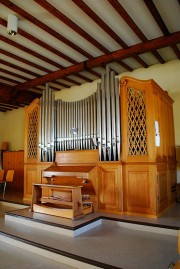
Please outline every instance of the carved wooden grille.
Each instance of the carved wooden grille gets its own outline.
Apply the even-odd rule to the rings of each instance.
[[[27,158],[37,158],[37,153],[38,135],[38,107],[36,107],[28,116],[28,137],[27,154]]]
[[[128,108],[128,141],[129,145],[128,154],[131,155],[147,155],[147,137],[146,118],[146,114],[145,97],[143,91],[131,88],[128,88],[127,94]]]

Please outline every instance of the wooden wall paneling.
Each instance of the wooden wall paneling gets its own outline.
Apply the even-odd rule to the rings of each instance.
[[[122,188],[121,169],[121,165],[119,164],[115,164],[105,163],[99,165],[98,190],[98,206],[99,210],[116,211],[122,211],[123,209]]]
[[[21,189],[23,188],[24,178],[24,151],[7,151],[3,153],[3,168],[5,171],[5,175],[7,172],[7,170],[15,170],[13,180],[9,185],[12,187]]]

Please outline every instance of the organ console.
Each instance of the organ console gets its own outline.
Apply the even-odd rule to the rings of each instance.
[[[78,151],[56,152],[56,158],[55,163],[43,171],[43,183],[39,184],[33,184],[33,191],[31,207],[31,211],[64,217],[74,219],[80,218],[86,214],[91,213],[97,210],[97,201],[95,188],[96,180],[96,166],[95,164],[98,160],[98,150],[93,150],[91,151]],[[78,165],[77,160],[85,162],[80,166]],[[71,164],[66,165],[65,166],[67,158]],[[86,163],[87,161],[90,163]]]

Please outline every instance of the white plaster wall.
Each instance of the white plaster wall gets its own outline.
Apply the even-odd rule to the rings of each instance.
[[[175,135],[175,141],[176,145],[180,145],[180,88],[180,60],[173,60],[175,61],[170,61],[164,64],[158,64],[150,67],[146,69],[142,68],[129,72],[122,73],[119,77],[120,78],[124,76],[130,76],[135,78],[144,80],[149,79],[153,79],[163,89],[168,92],[174,101],[174,107],[173,105],[174,113]],[[0,131],[2,131],[4,135],[0,135],[0,143],[2,139],[10,142],[10,150],[20,150],[24,148],[24,118],[25,114],[23,108],[19,108],[19,109],[4,113],[0,113],[0,123],[2,126],[4,121],[4,127],[0,127]],[[74,86],[68,89],[64,89],[59,92],[55,92],[56,99],[61,99],[65,101],[74,101],[83,99],[88,96],[94,93],[97,89],[97,82],[101,80],[98,80],[91,83],[86,83],[80,86]]]
[[[7,141],[9,144],[9,150],[13,151],[20,150],[24,149],[24,131],[25,115],[24,108],[20,108],[16,109],[11,110],[13,111],[8,111],[4,113],[0,113],[4,115],[0,115],[0,119],[2,118],[4,122],[3,131],[4,135],[3,136],[3,141]]]

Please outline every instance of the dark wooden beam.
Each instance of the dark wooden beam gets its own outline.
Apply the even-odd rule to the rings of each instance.
[[[3,107],[13,108],[17,109],[19,107],[17,106],[8,104],[0,103],[1,108],[2,107],[5,106]]]
[[[131,57],[137,54],[145,53],[150,51],[177,44],[180,42],[180,32],[177,32],[167,37],[160,37],[149,41],[145,43],[143,43],[137,44],[132,46],[127,49],[123,49],[115,51],[109,54],[100,56],[86,61],[64,69],[65,70],[59,70],[46,75],[36,79],[18,85],[13,87],[14,89],[19,90],[23,90],[39,85],[58,79],[68,75],[87,70],[101,65],[102,64],[107,64],[116,61]]]
[[[175,33],[174,33],[166,37],[165,36],[156,38],[152,40],[147,41],[146,43],[142,43],[134,45],[128,48],[129,49],[118,50],[108,55],[103,55],[93,59],[87,61],[87,66],[88,68],[92,68],[103,63],[103,64],[106,63],[106,64],[120,59],[124,59],[130,57],[131,57],[135,54],[142,54],[148,52],[152,52],[150,51],[154,50],[170,46],[176,44],[178,44],[180,41],[180,31]]]
[[[68,61],[73,64],[79,63],[78,62],[69,57],[53,47],[44,42],[30,34],[26,32],[20,28],[18,28],[18,34],[21,35],[32,42],[33,42],[48,50],[53,53],[62,58]],[[76,74],[76,76],[88,82],[92,81],[92,80],[82,75],[78,74]],[[5,27],[7,27],[7,21],[3,20],[5,19],[0,18],[0,24],[4,26]],[[94,73],[92,69],[90,73],[91,73],[96,76],[99,77],[99,74],[95,72]],[[64,69],[64,66],[63,67]]]
[[[90,35],[79,26],[71,20],[61,12],[48,2],[45,0],[34,0],[34,1],[50,13],[61,21],[65,24],[72,29],[82,37],[92,44],[101,51],[106,54],[107,53],[111,52],[106,48],[99,42]]]
[[[48,50],[58,56],[73,64],[75,64],[78,62],[74,60],[61,52],[53,47],[44,42],[32,35],[26,32],[20,28],[18,26],[18,35],[20,35],[26,38],[32,42],[33,42],[39,45],[47,50]],[[0,24],[4,26],[5,27],[7,27],[7,21],[1,18],[0,19]]]
[[[110,36],[123,48],[128,48],[127,44],[107,25],[98,15],[94,13],[92,9],[82,1],[80,0],[71,0],[82,10],[94,21]]]
[[[5,65],[6,66],[10,67],[16,70],[18,70],[22,72],[30,75],[35,77],[39,77],[41,75],[38,75],[38,74],[27,69],[23,68],[19,66],[9,62],[1,59],[1,64]]]
[[[45,71],[45,69],[47,73],[51,73],[52,71],[43,67],[39,66],[40,65],[34,64],[34,63],[24,59],[11,53],[5,51],[1,49],[0,51],[1,53],[6,55],[17,60],[25,63],[31,66],[35,67],[39,69],[44,69],[41,71]],[[64,80],[71,83],[75,85],[79,85],[82,84],[72,79],[68,78],[64,78]],[[1,39],[1,34],[0,36],[0,41]],[[60,84],[57,82],[57,83],[55,82],[56,84]],[[35,76],[38,77],[38,75]],[[63,84],[62,82],[61,86]],[[15,43],[14,40],[13,42]]]
[[[44,67],[34,63],[23,58],[7,51],[3,49],[2,50],[1,48],[0,53],[5,55],[11,58],[21,62],[38,69],[39,70],[44,71],[46,73],[50,72],[49,71],[48,69]]]
[[[11,108],[4,105],[2,105],[4,106],[0,105],[0,110],[4,112],[7,111],[12,111],[12,109],[18,109],[16,108]]]
[[[6,83],[9,82],[13,83],[17,85],[18,84],[23,82],[19,82],[18,80],[7,77],[0,75],[0,79],[1,79],[5,81],[7,81],[3,83],[5,84],[3,85],[8,85],[9,87],[9,83]],[[33,88],[39,91],[40,89],[41,91],[43,90],[35,86]]]
[[[0,79],[2,79],[2,80],[10,82],[16,84],[23,83],[19,81],[18,80],[7,77],[0,75]]]
[[[123,7],[118,1],[108,0],[108,1],[114,8],[118,13],[124,20],[134,32],[140,39],[141,41],[145,42],[149,41],[148,40],[141,30],[139,28],[126,11]],[[158,52],[155,52],[157,51],[151,53],[157,58],[160,63],[164,63],[165,62]]]
[[[69,67],[62,70],[59,70],[46,75],[39,78],[37,78],[33,80],[18,85],[13,88],[21,91],[26,89],[31,88],[38,85],[41,85],[46,83],[57,79],[62,78],[68,75],[75,74],[76,72],[80,72],[85,70],[84,63],[80,63]],[[15,88],[16,87],[18,88]]]
[[[120,60],[118,60],[118,63],[127,70],[131,72],[132,70],[133,72],[133,68],[132,68],[124,62]]]
[[[9,75],[13,76],[17,78],[19,78],[26,81],[28,80],[28,78],[24,76],[20,75],[10,71],[3,68],[0,68],[0,72],[2,72]]]
[[[13,64],[3,60],[1,60],[1,63],[5,65],[15,69],[16,70],[18,70],[34,76],[37,77],[41,77],[41,76],[31,71],[25,69]],[[20,75],[19,74],[8,71],[2,68],[0,68],[0,72],[1,71],[8,74],[13,76],[18,77],[25,80],[31,80],[28,77]],[[53,82],[53,83],[62,87],[66,88],[67,86],[67,88],[70,86],[62,82],[54,81]],[[68,78],[65,78],[65,80],[72,83],[76,85],[80,85],[81,84],[73,80],[69,80]],[[59,90],[61,89],[55,87],[54,88],[54,89]],[[90,81],[92,81],[91,79]]]
[[[167,27],[160,14],[153,1],[151,0],[144,0],[144,1],[150,12],[154,18],[159,27],[165,36],[171,35],[170,34],[170,33]],[[179,56],[179,52],[178,48],[174,45],[173,47],[172,45],[172,48],[177,56],[179,58],[180,58]]]
[[[171,46],[174,52],[178,58],[179,60],[180,58],[180,52],[177,46],[175,45],[173,45]]]
[[[0,112],[6,112],[8,110],[4,108],[0,108]]]
[[[14,47],[19,49],[20,50],[29,54],[39,59],[40,59],[46,63],[48,63],[58,68],[58,69],[62,69],[63,67],[63,66],[59,64],[40,54],[16,42],[11,39],[7,38],[4,36],[0,35],[0,40]]]
[[[35,24],[36,27],[38,27],[48,33],[55,38],[59,40],[80,53],[82,55],[83,55],[88,58],[93,57],[89,53],[84,50],[69,40],[54,30],[47,25],[42,22],[34,17],[30,14],[16,5],[12,2],[8,0],[1,0],[1,4],[2,4],[8,8],[21,16],[32,23]]]
[[[148,8],[150,12],[154,18],[159,27],[165,36],[168,36],[169,35],[169,31],[164,22],[157,9],[155,5],[152,0],[144,0],[144,2]]]
[[[128,46],[113,30],[98,16],[82,1],[80,0],[73,0],[74,3],[80,8],[94,21],[109,35],[123,48],[127,49],[128,47]],[[148,66],[142,59],[137,56],[133,57],[144,67],[147,68]],[[113,2],[117,2],[119,1],[115,1]]]
[[[10,105],[15,106],[21,106],[21,104],[29,104],[36,98],[40,98],[41,94],[33,92],[34,91],[18,91],[14,89],[12,88],[14,87],[3,86],[1,87],[0,88],[0,97],[1,103]]]

